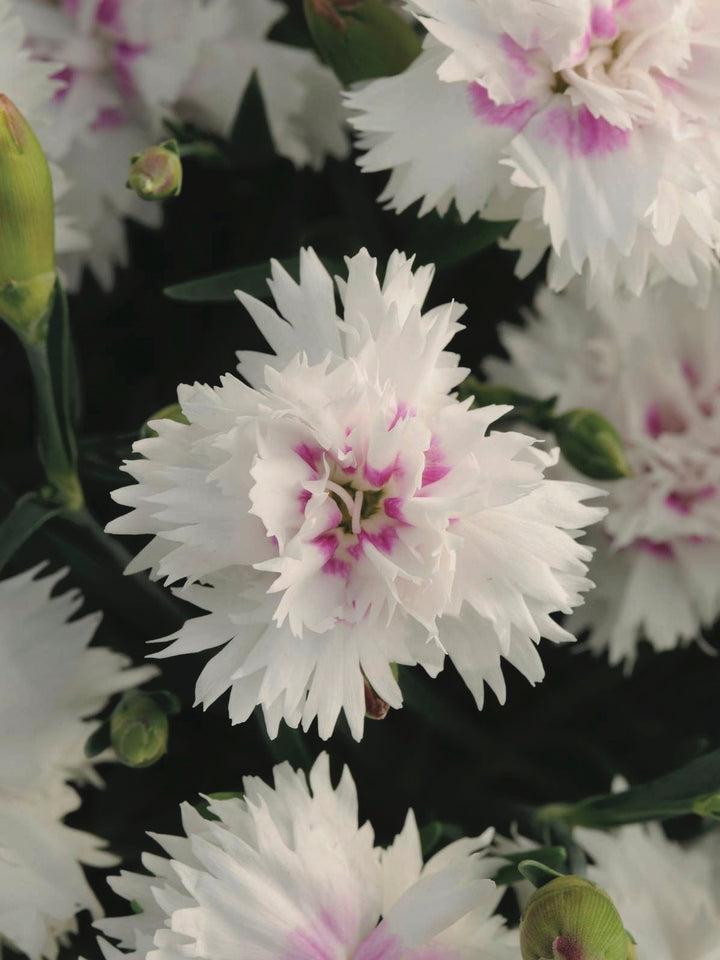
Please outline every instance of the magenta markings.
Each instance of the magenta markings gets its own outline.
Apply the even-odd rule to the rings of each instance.
[[[546,136],[550,141],[563,147],[570,157],[580,156],[592,158],[601,158],[628,147],[631,132],[616,127],[601,117],[595,117],[583,106],[576,110],[557,108],[549,111],[546,117]]]
[[[604,39],[610,40],[614,39],[618,31],[613,11],[601,6],[596,6],[592,8],[591,21],[591,30],[594,36]]]
[[[359,536],[359,543],[368,542],[380,552],[386,555],[390,555],[398,538],[398,534],[396,528],[391,525],[386,525],[378,531],[373,533],[363,530]]]
[[[557,956],[563,960],[585,960],[587,954],[579,942],[573,938],[566,936],[559,936],[552,942],[553,951]]]
[[[126,123],[126,117],[122,109],[115,107],[104,107],[99,110],[97,116],[89,128],[94,131],[99,131],[119,128]]]
[[[351,565],[347,562],[333,557],[325,563],[321,569],[324,574],[346,580],[347,581],[351,574]]]
[[[358,946],[352,956],[352,960],[400,960],[405,954],[404,946],[400,940],[386,932],[382,923]]]
[[[366,462],[363,468],[363,475],[366,481],[375,488],[382,489],[389,481],[394,476],[401,476],[403,471],[400,462],[399,454],[392,464],[382,469],[376,469]]]
[[[632,546],[641,551],[649,554],[657,559],[665,561],[674,560],[674,552],[671,543],[654,541],[646,538],[639,538],[633,542]]]
[[[686,427],[686,423],[679,413],[668,408],[664,408],[656,403],[650,405],[647,409],[645,415],[645,429],[648,435],[655,439],[664,433],[681,433]]]
[[[508,127],[518,131],[522,130],[537,110],[537,103],[531,99],[524,99],[511,104],[496,104],[490,98],[485,87],[475,82],[468,85],[468,93],[474,114],[490,125]]]
[[[121,15],[122,0],[101,0],[96,11],[96,22],[103,27],[119,30],[121,29]]]
[[[71,86],[76,75],[76,71],[71,66],[66,66],[51,76],[51,79],[61,81],[64,85],[56,90],[53,96],[53,101],[58,102],[62,102],[69,92]]]
[[[519,73],[527,78],[535,77],[535,71],[528,61],[528,52],[515,41],[512,37],[507,34],[503,34],[500,38],[500,45],[508,60]]]
[[[402,510],[404,499],[399,497],[386,497],[382,502],[383,509],[387,517],[403,525],[408,525],[404,517]]]
[[[338,546],[338,538],[336,534],[331,532],[326,532],[316,537],[311,541],[320,551],[325,560],[326,564],[333,559]]]
[[[666,497],[665,503],[668,508],[682,515],[687,515],[691,513],[696,505],[701,502],[712,499],[716,496],[717,490],[714,485],[708,485],[693,493],[682,493],[677,491],[673,492]]]
[[[136,89],[132,74],[132,67],[135,60],[149,51],[149,46],[142,44],[130,44],[123,41],[116,44],[113,53],[112,64],[120,90],[127,99],[133,99],[136,95]]]
[[[293,452],[297,454],[315,473],[316,477],[319,476],[323,455],[323,451],[321,447],[317,446],[311,446],[306,443],[302,443],[293,447]]]
[[[421,481],[421,487],[425,487],[442,479],[450,473],[451,468],[445,461],[443,452],[437,437],[433,434],[429,448],[425,451],[425,464]]]

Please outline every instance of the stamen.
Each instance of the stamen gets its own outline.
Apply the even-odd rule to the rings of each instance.
[[[335,482],[328,480],[326,484],[327,489],[339,497],[345,505],[351,518],[355,509],[355,502],[347,490]]]
[[[363,502],[363,491],[357,489],[351,512],[351,526],[353,534],[358,535],[361,531],[360,519]]]

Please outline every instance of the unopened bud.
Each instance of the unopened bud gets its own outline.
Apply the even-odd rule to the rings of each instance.
[[[182,165],[177,142],[172,139],[161,144],[149,147],[141,153],[132,157],[127,186],[144,200],[160,200],[180,194],[182,182]]]
[[[520,922],[520,947],[523,960],[630,960],[634,950],[631,938],[625,929],[619,914],[608,894],[592,882],[574,875],[558,876],[537,889],[528,902]]]
[[[10,99],[0,93],[0,316],[28,343],[37,343],[47,336],[48,320],[55,282],[54,207],[52,182],[46,157],[32,129]]]
[[[159,760],[165,753],[167,749],[169,726],[166,711],[151,694],[137,691],[124,694],[113,712],[110,721],[110,742],[119,760],[129,766],[138,768],[150,766]]]
[[[692,805],[693,812],[701,816],[707,816],[716,819],[720,819],[720,793],[714,793],[697,797]]]
[[[403,72],[421,51],[421,41],[409,22],[382,0],[304,0],[305,15],[311,35],[322,57],[345,86],[363,80],[393,75]]]
[[[626,459],[622,439],[611,423],[595,411],[579,408],[553,419],[552,428],[561,451],[569,463],[587,477],[600,480],[614,480],[631,476],[632,472]]]
[[[377,694],[366,678],[363,678],[364,682],[365,710],[365,714],[367,719],[381,720],[386,717],[390,709],[390,705],[382,698]]]

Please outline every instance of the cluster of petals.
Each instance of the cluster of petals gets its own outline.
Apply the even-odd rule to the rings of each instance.
[[[347,152],[337,80],[310,51],[266,40],[267,33],[285,13],[285,5],[270,0],[61,0],[14,0],[15,11],[22,18],[27,46],[39,69],[55,81],[43,106],[52,123],[42,141],[50,157],[60,163],[69,181],[67,203],[81,232],[89,239],[82,250],[59,260],[70,285],[77,288],[86,263],[105,287],[111,287],[115,265],[126,261],[126,242],[121,218],[130,217],[148,226],[157,226],[162,216],[160,206],[146,203],[125,187],[130,156],[168,135],[162,120],[189,121],[212,133],[227,137],[251,79],[257,77],[275,150],[297,165],[320,166],[328,153],[340,157]]]
[[[487,219],[517,222],[506,244],[519,252],[518,272],[525,276],[551,248],[548,275],[551,288],[561,290],[577,274],[586,273],[590,298],[621,287],[639,294],[647,283],[670,276],[704,296],[708,291],[720,240],[720,114],[716,92],[720,75],[720,10],[714,0],[475,0],[410,0],[409,7],[429,31],[423,53],[402,75],[375,81],[348,96],[364,155],[359,162],[366,171],[392,170],[383,198],[398,211],[421,199],[420,215],[436,208],[443,215],[454,201],[463,221],[480,212]]]
[[[720,960],[720,872],[718,868],[718,836],[711,833],[689,846],[683,846],[668,839],[658,823],[627,826],[611,833],[585,829],[576,830],[575,836],[592,858],[587,877],[608,892],[616,906],[626,928],[635,940],[638,960]]]
[[[55,960],[60,942],[75,929],[75,913],[87,909],[98,917],[101,909],[84,876],[81,864],[106,867],[117,863],[97,837],[63,825],[63,818],[78,807],[81,799],[68,781],[99,780],[84,754],[84,743],[97,724],[85,718],[99,712],[112,694],[142,682],[155,672],[152,668],[127,669],[128,659],[103,648],[87,649],[100,619],[95,614],[72,620],[82,602],[76,593],[49,596],[63,573],[35,580],[36,569],[0,582],[0,941],[36,960]]]
[[[228,373],[218,386],[180,386],[177,395],[187,422],[153,421],[158,436],[135,443],[136,457],[123,466],[136,482],[113,493],[115,500],[135,509],[108,525],[109,532],[155,535],[127,570],[149,569],[168,583],[186,581],[180,595],[209,613],[188,621],[159,657],[223,647],[201,673],[195,695],[206,706],[229,689],[232,722],[244,721],[260,703],[273,736],[281,719],[306,728],[318,715],[320,736],[329,737],[343,708],[355,738],[363,734],[365,680],[393,708],[403,701],[391,664],[420,664],[434,676],[448,654],[482,707],[485,682],[504,700],[503,656],[534,683],[544,675],[536,646],[543,636],[557,642],[574,639],[551,616],[572,611],[590,585],[584,574],[592,551],[577,542],[578,533],[605,513],[581,502],[599,492],[586,484],[545,479],[543,471],[557,459],[524,434],[487,430],[509,407],[472,408],[448,392],[464,378],[456,355],[444,351],[465,308],[453,303],[422,312],[433,271],[395,252],[380,284],[375,262],[365,250],[348,260],[348,279],[337,281],[344,309],[339,319],[332,279],[313,251],[302,251],[299,284],[274,262],[270,287],[280,313],[246,294],[238,294],[276,355],[240,352],[240,372],[250,385]]]
[[[251,957],[255,960],[369,960],[513,960],[517,955],[516,938],[494,912],[502,892],[491,879],[504,861],[487,853],[493,831],[451,844],[423,865],[419,833],[411,810],[402,831],[387,850],[375,846],[371,824],[358,825],[358,800],[352,778],[346,768],[336,789],[331,782],[328,758],[324,753],[316,762],[308,778],[284,764],[274,768],[274,789],[257,778],[244,778],[244,797],[207,801],[213,819],[204,819],[189,803],[182,806],[183,837],[155,836],[168,857],[144,854],[143,863],[149,875],[125,872],[109,881],[114,890],[141,911],[131,916],[103,920],[95,924],[121,948],[100,940],[106,960],[141,960],[150,955],[161,960],[187,955],[206,960],[222,957]]]
[[[647,291],[640,299],[603,298],[593,311],[585,310],[583,292],[577,288],[562,296],[542,291],[525,328],[502,326],[501,339],[510,356],[510,361],[488,360],[484,367],[493,380],[542,397],[558,396],[557,411],[585,406],[599,411],[609,419],[622,435],[633,476],[607,484],[609,513],[590,538],[597,548],[591,571],[597,587],[568,625],[577,632],[589,628],[592,648],[609,651],[610,662],[633,661],[643,637],[657,650],[667,650],[696,638],[720,615],[720,436],[720,292],[714,288],[708,308],[694,307],[681,287],[669,281]]]

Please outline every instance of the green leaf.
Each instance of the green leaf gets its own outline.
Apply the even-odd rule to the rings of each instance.
[[[209,801],[212,800],[224,800],[236,798],[243,798],[245,794],[241,791],[221,791],[208,794],[193,805],[204,819],[215,821],[221,819],[211,811]]]
[[[101,724],[88,738],[85,744],[84,750],[86,758],[94,758],[100,754],[111,746],[110,735],[110,725],[108,721]]]
[[[531,860],[542,864],[552,870],[561,872],[566,863],[567,857],[566,849],[561,846],[546,846],[510,853],[501,854],[502,858],[508,861],[508,865],[500,868],[493,879],[497,885],[508,885],[520,881],[525,876],[518,867],[524,860]]]
[[[30,492],[20,497],[0,524],[0,571],[5,566],[19,548],[39,529],[49,520],[60,512],[60,507],[51,503],[45,502],[37,492]]]
[[[75,436],[75,429],[81,413],[81,397],[76,359],[71,338],[67,297],[59,279],[56,283],[52,310],[50,315],[47,345],[51,378],[56,407],[64,442],[71,463],[77,463],[77,450]]]
[[[419,832],[423,856],[424,859],[430,856],[436,849],[443,835],[444,829],[444,825],[438,821],[432,821],[421,828]]]
[[[266,108],[257,76],[254,72],[247,86],[238,110],[229,139],[229,144],[239,162],[248,167],[266,164],[276,157],[275,146],[267,120]]]
[[[557,818],[570,826],[585,826],[603,829],[655,819],[664,819],[695,812],[713,814],[716,806],[711,799],[720,795],[720,748],[694,760],[676,770],[648,783],[620,792],[594,796],[574,804],[552,804],[540,809],[535,817],[542,824]]]
[[[164,289],[164,294],[172,299],[187,302],[238,302],[233,291],[239,289],[259,299],[265,300],[271,297],[267,282],[271,274],[269,261],[259,263],[170,286]],[[299,255],[277,261],[296,279],[299,277]],[[338,260],[322,257],[325,266],[331,274],[343,273],[343,264]]]
[[[507,235],[514,226],[513,222],[488,221],[475,217],[464,223],[454,207],[443,218],[434,211],[423,217],[417,217],[417,208],[414,207],[399,216],[401,230],[406,238],[405,246],[415,252],[419,263],[433,262],[439,269],[451,267],[471,259]]]
[[[529,881],[537,888],[541,887],[563,875],[557,871],[550,868],[541,862],[528,859],[524,859],[518,865],[518,869],[523,878]]]

